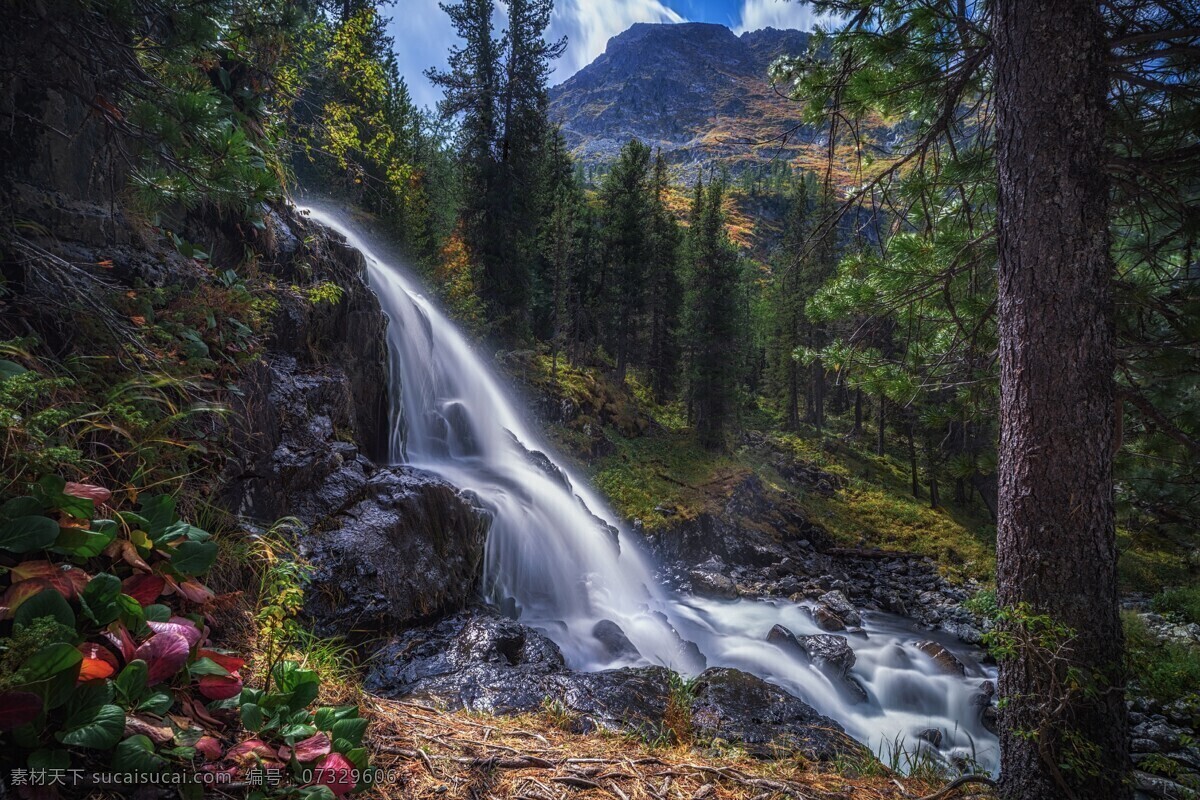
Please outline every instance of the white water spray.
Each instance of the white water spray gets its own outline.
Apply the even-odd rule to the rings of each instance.
[[[998,763],[997,739],[980,724],[980,709],[973,700],[981,680],[995,676],[949,640],[942,640],[966,664],[967,676],[943,675],[913,644],[932,635],[889,615],[864,615],[865,636],[848,637],[857,659],[851,674],[869,697],[865,701],[846,690],[846,685],[790,650],[765,641],[771,626],[781,623],[797,635],[822,633],[800,605],[784,601],[714,600],[677,595],[656,584],[649,557],[600,498],[559,462],[524,418],[498,378],[451,321],[421,291],[415,281],[398,265],[377,256],[345,214],[328,207],[307,209],[313,218],[342,234],[366,258],[369,282],[389,319],[388,338],[393,389],[390,459],[428,470],[475,496],[494,515],[487,539],[483,584],[487,600],[555,640],[572,668],[586,670],[658,663],[694,675],[707,665],[739,668],[778,684],[842,724],[850,734],[883,755],[898,744],[908,753],[935,749],[942,758],[974,761],[978,768],[994,772]],[[596,636],[598,624],[606,620],[619,626],[638,652],[619,652]]]

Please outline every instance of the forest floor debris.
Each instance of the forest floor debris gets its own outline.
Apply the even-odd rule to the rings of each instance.
[[[551,714],[502,717],[444,711],[420,704],[363,695],[364,712],[371,720],[372,765],[390,779],[376,784],[376,795],[384,798],[493,799],[561,800],[577,797],[612,798],[616,800],[843,800],[987,797],[987,789],[978,783],[944,786],[931,779],[902,777],[875,760],[859,764],[814,764],[791,758],[756,760],[736,748],[650,742],[625,734],[600,731],[582,735],[564,730]]]

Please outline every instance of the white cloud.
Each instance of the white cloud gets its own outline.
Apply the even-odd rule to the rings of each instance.
[[[771,27],[779,29],[794,29],[812,32],[817,24],[828,24],[837,18],[815,14],[808,4],[794,0],[744,0],[739,23],[734,32],[740,33]]]
[[[560,60],[551,83],[560,82],[591,62],[604,51],[608,40],[638,22],[665,23],[685,22],[685,18],[659,0],[557,0],[553,14],[549,34],[554,39],[565,35],[568,39],[567,49]]]

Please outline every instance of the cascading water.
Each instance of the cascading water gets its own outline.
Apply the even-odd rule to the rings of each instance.
[[[489,601],[555,640],[571,667],[585,671],[654,662],[694,675],[706,666],[733,666],[778,684],[841,723],[851,735],[881,753],[898,744],[908,753],[932,749],[948,760],[972,760],[978,768],[994,772],[998,763],[997,740],[980,723],[979,683],[995,676],[950,640],[942,642],[966,665],[966,676],[946,675],[913,645],[932,636],[897,617],[864,614],[864,635],[848,637],[857,659],[850,676],[866,692],[866,698],[789,648],[766,641],[768,630],[780,623],[798,635],[823,633],[800,605],[784,601],[717,600],[677,595],[656,584],[648,557],[598,496],[554,459],[492,371],[453,324],[423,294],[404,270],[375,256],[352,222],[333,208],[309,208],[310,216],[339,232],[366,257],[369,282],[389,319],[390,368],[401,390],[392,392],[391,459],[431,471],[472,494],[494,515],[488,535],[483,584]],[[639,652],[616,656],[595,634],[597,624],[606,620],[618,625]]]

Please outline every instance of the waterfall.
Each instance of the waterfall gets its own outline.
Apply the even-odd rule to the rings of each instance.
[[[739,668],[778,684],[843,725],[847,732],[886,757],[890,747],[934,753],[945,760],[974,762],[980,769],[994,771],[998,763],[997,739],[980,724],[979,684],[995,675],[949,638],[940,640],[964,662],[967,675],[943,674],[913,646],[918,640],[936,638],[904,620],[881,614],[864,615],[865,635],[847,637],[857,659],[848,680],[815,665],[786,646],[767,641],[767,632],[779,623],[798,635],[823,634],[800,605],[782,600],[719,600],[677,595],[655,582],[651,558],[586,482],[563,465],[522,414],[511,393],[455,325],[431,301],[397,260],[377,257],[367,239],[344,214],[332,207],[306,208],[311,217],[342,234],[366,259],[369,282],[389,320],[388,339],[392,380],[390,459],[429,471],[471,494],[494,515],[486,546],[483,586],[486,600],[556,641],[571,668],[592,670],[659,663],[691,676],[712,665]],[[634,648],[612,646],[613,624],[622,631]]]

